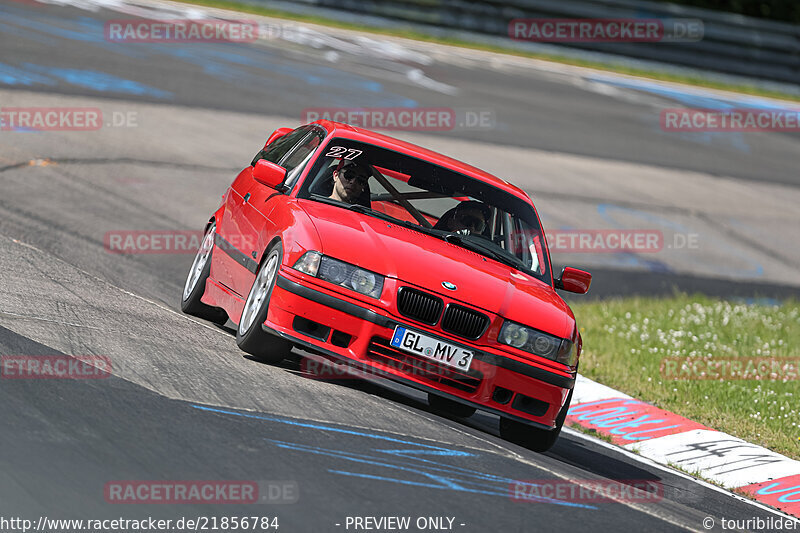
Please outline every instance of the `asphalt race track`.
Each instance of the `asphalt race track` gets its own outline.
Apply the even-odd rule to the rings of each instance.
[[[463,422],[431,414],[422,396],[402,388],[355,379],[314,380],[296,359],[273,367],[252,361],[236,348],[233,333],[181,314],[177,302],[193,253],[118,254],[107,250],[108,231],[201,230],[230,181],[252,158],[275,127],[299,125],[303,109],[315,107],[450,106],[460,115],[481,110],[493,118],[489,127],[461,125],[447,132],[395,132],[399,136],[467,161],[520,185],[531,193],[547,228],[656,228],[664,233],[664,249],[651,254],[554,254],[555,263],[589,268],[595,275],[595,296],[669,293],[673,288],[746,298],[777,298],[800,294],[800,185],[798,136],[784,133],[675,135],[659,130],[659,111],[673,106],[732,106],[730,95],[645,83],[601,73],[329,30],[286,30],[280,38],[252,43],[109,43],[103,37],[103,21],[145,14],[157,4],[41,3],[32,1],[0,2],[0,107],[88,107],[101,109],[105,127],[95,131],[38,131],[3,127],[0,138],[0,355],[106,356],[112,361],[113,377],[88,380],[1,380],[0,385],[0,517],[95,518],[277,516],[281,532],[346,531],[347,516],[451,517],[453,530],[518,532],[559,530],[702,531],[704,517],[739,519],[773,516],[768,510],[575,433],[566,431],[551,452],[539,455],[499,439],[496,418],[479,414]],[[283,497],[248,505],[108,504],[104,488],[116,480],[248,480],[283,491]],[[650,480],[663,485],[663,500],[641,503],[519,502],[512,499],[515,480],[589,481]],[[680,246],[692,234],[697,246]]]

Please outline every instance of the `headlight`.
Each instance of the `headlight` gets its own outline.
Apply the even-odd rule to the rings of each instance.
[[[553,336],[513,322],[505,321],[498,337],[499,342],[564,364],[572,368],[576,363],[576,352],[574,344],[568,340]]]
[[[383,287],[384,277],[378,274],[359,268],[355,266],[323,255],[318,252],[312,251],[305,253],[295,264],[293,268],[305,273],[358,292],[374,298],[379,298]]]
[[[364,270],[356,269],[351,276],[351,284],[355,290],[364,294],[371,295],[375,290],[377,286],[378,280],[375,274]],[[379,291],[376,297],[380,295]]]
[[[503,328],[501,335],[501,341],[514,347],[522,349],[526,345],[529,338],[528,330],[522,326],[509,322],[507,322]]]

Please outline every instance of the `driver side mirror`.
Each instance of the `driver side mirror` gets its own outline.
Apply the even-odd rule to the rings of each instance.
[[[281,128],[275,130],[269,137],[264,146],[264,150],[271,144],[278,139],[293,131],[292,128],[285,127]]]
[[[583,294],[587,293],[591,285],[592,275],[588,272],[570,267],[564,267],[560,275],[554,282],[555,288],[579,294]]]
[[[264,159],[260,159],[253,168],[252,175],[254,180],[273,189],[278,189],[285,179],[286,175],[286,169],[274,163],[268,161]]]

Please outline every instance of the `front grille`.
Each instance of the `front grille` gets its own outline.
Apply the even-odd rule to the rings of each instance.
[[[398,292],[398,309],[401,314],[424,323],[433,325],[438,322],[443,306],[443,300],[431,294],[408,287],[401,287]]]
[[[470,393],[474,393],[479,387],[483,378],[483,374],[474,370],[463,372],[441,364],[435,361],[420,357],[400,350],[390,345],[388,340],[378,337],[372,337],[367,353],[368,357],[393,369],[429,381],[437,383]]]
[[[441,326],[443,330],[461,336],[471,339],[477,339],[482,335],[489,323],[489,317],[481,313],[465,307],[455,304],[450,304],[445,311]]]

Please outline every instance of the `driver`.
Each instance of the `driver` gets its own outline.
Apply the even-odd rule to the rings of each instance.
[[[434,228],[454,232],[468,230],[470,234],[479,235],[483,234],[491,215],[490,208],[485,204],[481,202],[468,200],[462,202],[442,215]]]
[[[329,198],[339,201],[351,204],[359,203],[365,191],[368,191],[368,182],[371,172],[367,167],[354,162],[343,159],[337,166],[333,173],[333,191]]]

